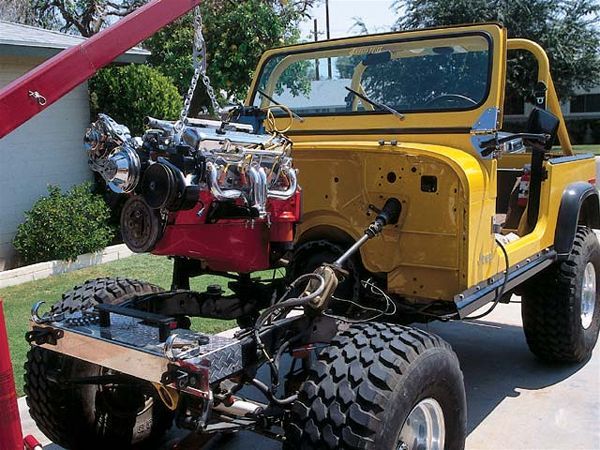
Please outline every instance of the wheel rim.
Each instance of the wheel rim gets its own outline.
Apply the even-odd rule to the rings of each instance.
[[[428,398],[419,402],[410,413],[403,425],[400,434],[397,450],[444,450],[445,424],[443,411],[439,403],[434,398]]]
[[[588,262],[585,268],[582,282],[581,307],[581,323],[584,329],[590,328],[593,319],[596,300],[596,275],[595,268],[592,262]]]

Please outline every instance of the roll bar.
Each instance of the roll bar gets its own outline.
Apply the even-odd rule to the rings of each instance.
[[[529,52],[536,58],[538,65],[538,82],[543,84],[546,88],[545,101],[549,109],[559,120],[558,136],[561,147],[565,155],[573,155],[573,151],[558,97],[553,82],[550,71],[550,65],[548,57],[544,49],[538,44],[528,39],[516,38],[510,38],[508,42],[507,50],[521,50]]]

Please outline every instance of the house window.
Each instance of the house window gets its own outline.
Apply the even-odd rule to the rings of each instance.
[[[570,105],[570,113],[579,113],[600,112],[600,94],[586,94],[584,95],[578,95],[572,98]]]

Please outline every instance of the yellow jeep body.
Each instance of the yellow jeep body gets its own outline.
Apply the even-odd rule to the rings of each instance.
[[[262,58],[246,104],[264,108],[272,106],[272,100],[285,104],[301,116],[302,121],[275,114],[274,122],[279,129],[291,125],[287,133],[294,142],[293,154],[303,192],[303,220],[297,234],[298,243],[319,239],[343,242],[359,238],[370,221],[369,204],[380,208],[388,197],[397,197],[403,205],[400,222],[369,243],[360,251],[365,270],[386,277],[388,292],[416,301],[458,301],[498,281],[505,269],[505,261],[500,246],[496,244],[493,223],[497,210],[499,178],[514,172],[521,173],[524,165],[531,162],[531,152],[507,154],[485,159],[472,144],[473,129],[488,109],[498,110],[497,130],[502,128],[507,52],[518,49],[532,53],[539,65],[539,79],[547,89],[542,103],[560,120],[558,136],[563,153],[551,155],[544,161],[545,179],[542,184],[538,218],[532,231],[524,231],[523,222],[513,231],[518,237],[505,245],[511,269],[517,271],[538,258],[557,259],[560,255],[554,244],[559,238],[568,242],[578,223],[593,225],[598,223],[598,198],[595,188],[595,161],[592,155],[573,155],[549,69],[547,56],[541,47],[531,41],[507,38],[505,29],[495,24],[474,25],[355,37],[300,45],[267,51]],[[351,57],[383,54],[392,61],[425,52],[468,51],[479,51],[486,45],[489,62],[487,90],[476,105],[448,110],[398,110],[405,116],[402,120],[390,112],[378,110],[355,95],[347,111],[308,112],[284,101],[294,97],[283,95],[280,79],[295,64],[309,64],[317,58],[322,78],[327,78],[325,60],[341,57],[342,49],[351,47]],[[359,61],[346,81],[353,90],[364,93],[360,79],[365,69]],[[577,206],[563,206],[562,231],[557,228],[561,206],[566,202]],[[568,189],[579,182],[581,186],[569,197]],[[518,284],[528,277],[524,274],[512,284]]]

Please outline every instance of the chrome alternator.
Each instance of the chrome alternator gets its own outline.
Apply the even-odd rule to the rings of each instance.
[[[131,137],[129,129],[125,126],[117,123],[111,118],[104,114],[100,114],[98,120],[87,129],[84,140],[84,146],[88,153],[90,168],[99,173],[113,191],[117,193],[128,193],[133,191],[139,182],[141,169],[140,159],[136,150],[140,145],[138,141]]]

